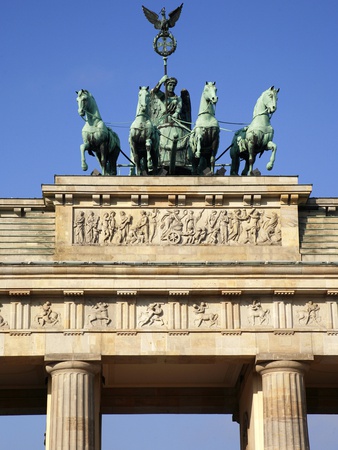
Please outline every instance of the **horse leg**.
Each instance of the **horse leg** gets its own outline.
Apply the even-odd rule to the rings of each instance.
[[[233,176],[238,176],[239,169],[240,165],[239,148],[238,149],[237,140],[236,142],[234,138],[230,149],[231,166],[230,171],[230,175]]]
[[[196,138],[195,142],[196,144],[194,156],[193,161],[194,159],[193,164],[195,167],[195,175],[202,175],[202,173],[204,169],[203,165],[206,166],[206,162],[204,157],[203,159],[201,155],[202,151],[202,133],[201,135],[200,130],[198,127],[198,131],[196,134]]]
[[[243,176],[247,176],[249,171],[249,163],[248,159],[249,158],[245,159],[245,165],[243,170],[241,174]]]
[[[115,176],[117,175],[117,161],[120,151],[121,151],[119,147],[116,145],[115,147],[111,148],[110,147],[110,152],[108,158],[108,171],[110,175]]]
[[[131,142],[130,145],[132,157],[133,160],[136,168],[136,174],[138,177],[141,173],[140,160],[139,154],[135,147],[133,142]]]
[[[197,175],[198,165],[199,161],[196,157],[195,159],[195,155],[193,151],[191,151],[192,155],[191,156],[192,174],[193,175]]]
[[[80,146],[81,158],[81,163],[83,172],[88,170],[88,166],[86,162],[85,155],[85,151],[88,151],[87,144],[81,144]]]
[[[146,154],[144,158],[145,162],[144,166],[146,171],[148,175],[149,173],[149,171],[153,171],[154,169],[154,163],[152,155],[153,155],[152,148],[152,140],[149,138],[147,138],[145,144]]]
[[[254,142],[252,141],[248,141],[248,158],[247,162],[248,166],[248,170],[247,174],[250,176],[254,175],[253,174],[253,167],[256,158],[254,152]]]
[[[100,156],[99,160],[101,168],[102,176],[109,175],[108,171],[107,170],[107,148],[106,143],[102,143],[100,146]]]
[[[213,129],[213,136],[211,152],[210,163],[210,168],[212,173],[214,173],[215,165],[215,158],[218,150],[219,144],[219,132],[217,129]]]
[[[201,157],[202,143],[202,135],[199,131],[196,136],[196,147],[195,158],[199,158]]]
[[[240,159],[239,156],[234,154],[235,155],[231,155],[231,160],[230,175],[233,176],[238,176],[239,167],[240,163]]]
[[[267,145],[267,149],[272,150],[271,156],[269,161],[266,166],[267,171],[268,170],[272,170],[272,169],[274,165],[277,148],[277,146],[274,142],[270,141],[269,141]]]
[[[157,174],[158,166],[158,155],[156,147],[153,142],[151,152],[152,168],[153,174],[155,175]]]

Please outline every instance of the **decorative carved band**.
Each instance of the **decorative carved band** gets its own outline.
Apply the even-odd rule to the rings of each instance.
[[[295,294],[295,290],[275,290],[274,293],[274,295],[287,296],[293,296]]]
[[[29,296],[31,294],[30,290],[10,290],[9,293],[10,296]]]
[[[187,331],[172,331],[167,334],[170,336],[188,336],[190,333]]]
[[[242,333],[242,331],[228,330],[230,331],[222,331],[221,334],[224,335],[236,336],[240,336]]]
[[[65,331],[62,333],[66,336],[77,336],[84,335],[84,331]]]
[[[277,330],[272,333],[275,335],[294,335],[295,333],[295,331],[289,330]]]
[[[169,296],[188,296],[189,294],[189,290],[173,290],[169,291]]]
[[[147,208],[126,210],[106,208],[102,209],[74,209],[73,230],[74,228],[73,243],[77,245],[212,245],[281,245],[281,230],[279,212],[271,210],[260,210],[253,207],[238,209],[179,209],[151,209]]]
[[[30,331],[10,331],[9,335],[12,336],[29,336],[33,333]]]
[[[119,336],[136,336],[138,333],[134,331],[118,331],[116,334]]]
[[[82,296],[84,295],[84,291],[82,290],[64,290],[63,293],[64,296]]]
[[[338,328],[338,304],[335,300],[320,302],[299,300],[290,302],[282,298],[278,301],[271,296],[259,298],[238,297],[242,291],[231,290],[223,291],[220,297],[204,301],[202,296],[190,296],[188,290],[176,290],[168,291],[170,295],[159,300],[154,296],[136,296],[137,291],[121,290],[115,298],[107,297],[105,302],[102,297],[98,300],[90,299],[64,298],[63,301],[47,300],[38,302],[27,301],[23,298],[0,305],[0,332],[19,332],[24,334],[34,331],[56,331],[71,335],[84,334],[86,330],[133,333],[137,331],[158,331],[170,333],[178,333],[196,331],[214,331],[230,334],[256,330],[272,332],[276,335],[288,335],[307,330],[326,332],[330,335],[336,335]],[[228,300],[223,295],[232,295]]]
[[[117,290],[117,295],[120,296],[135,296],[137,295],[137,291],[135,290],[119,290],[118,292]]]

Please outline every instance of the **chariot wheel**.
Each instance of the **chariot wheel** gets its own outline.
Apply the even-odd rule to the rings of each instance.
[[[180,243],[181,237],[182,236],[178,233],[174,231],[171,231],[168,235],[168,240],[170,244],[176,244]]]

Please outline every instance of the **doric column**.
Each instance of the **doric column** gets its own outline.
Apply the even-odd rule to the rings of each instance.
[[[309,445],[306,406],[306,398],[304,382],[304,374],[308,368],[306,364],[294,361],[272,361],[274,362],[261,363],[256,366],[256,370],[260,373],[262,377],[264,428],[264,450],[309,450]]]
[[[99,450],[99,445],[97,445],[97,439],[99,423],[95,395],[95,375],[101,370],[98,364],[79,361],[67,361],[48,364],[46,367],[47,372],[51,375],[51,384],[49,396],[49,402],[47,423],[46,444],[46,450]]]

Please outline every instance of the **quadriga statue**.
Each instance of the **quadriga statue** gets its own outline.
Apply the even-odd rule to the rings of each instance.
[[[257,155],[262,153],[267,150],[272,150],[270,159],[266,166],[267,170],[271,170],[274,164],[277,146],[272,140],[274,135],[274,130],[270,123],[271,115],[276,111],[279,89],[276,89],[272,86],[261,94],[258,99],[254,108],[252,121],[249,126],[241,129],[236,132],[232,141],[230,152],[232,161],[230,175],[238,175],[239,168],[241,159],[245,160],[245,167],[240,175],[253,175],[253,167]]]
[[[96,102],[92,94],[88,90],[82,89],[77,92],[78,114],[85,119],[85,124],[82,131],[83,144],[80,145],[82,168],[85,172],[88,168],[85,157],[86,150],[91,156],[95,155],[100,164],[102,175],[116,175],[117,171],[116,165],[119,154],[121,150],[119,137],[113,130],[106,126],[102,119]]]

